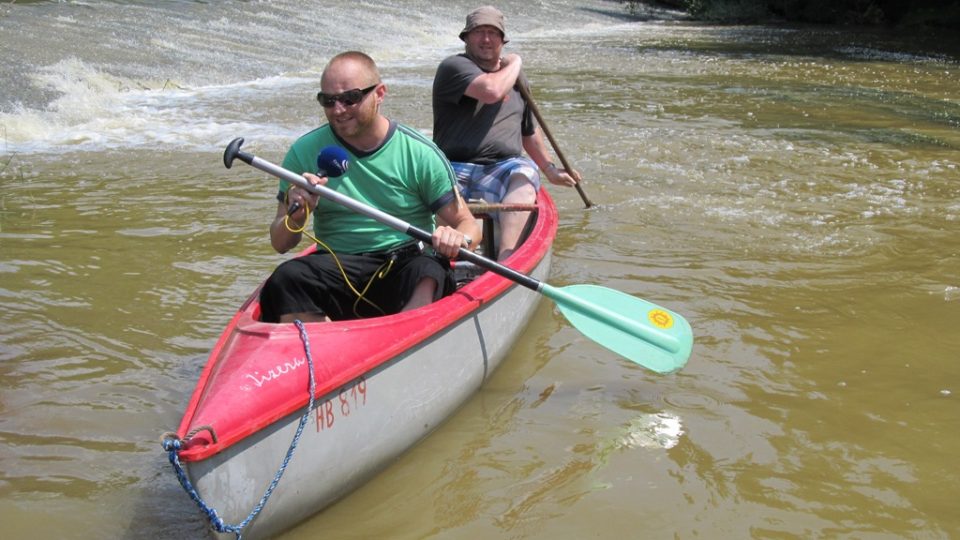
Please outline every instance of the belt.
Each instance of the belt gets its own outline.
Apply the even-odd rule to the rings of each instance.
[[[420,255],[423,251],[423,244],[419,242],[408,243],[391,250],[385,251],[369,252],[359,253],[355,255],[383,258],[388,258],[395,257],[399,259]]]

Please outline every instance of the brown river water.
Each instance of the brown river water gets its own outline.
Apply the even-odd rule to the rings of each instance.
[[[357,492],[285,534],[284,538],[519,539],[578,538],[960,538],[960,175],[960,47],[946,35],[840,28],[710,26],[672,19],[632,20],[616,1],[504,2],[511,51],[521,54],[541,111],[596,207],[586,210],[575,191],[553,188],[561,219],[549,284],[600,284],[656,302],[683,314],[694,328],[695,346],[687,367],[669,376],[646,371],[580,335],[546,299],[501,368],[449,421]],[[366,1],[336,8],[297,2],[41,2],[0,7],[0,391],[0,526],[8,538],[201,538],[208,524],[177,483],[159,443],[160,433],[176,428],[207,353],[240,303],[283,257],[270,250],[266,226],[275,211],[275,181],[247,167],[225,170],[220,160],[226,142],[244,135],[248,150],[278,162],[290,141],[319,122],[315,94],[320,70],[332,53],[356,47],[378,59],[389,90],[387,114],[429,132],[429,92],[435,65],[462,46],[456,37],[471,3],[410,1],[385,6]]]

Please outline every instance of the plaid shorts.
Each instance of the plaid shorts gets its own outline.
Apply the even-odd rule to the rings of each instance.
[[[537,167],[533,161],[526,157],[516,157],[490,164],[478,164],[459,162],[451,163],[456,174],[461,193],[465,199],[481,199],[487,202],[496,203],[502,202],[507,192],[510,177],[515,174],[523,174],[538,192],[541,184],[540,175]]]

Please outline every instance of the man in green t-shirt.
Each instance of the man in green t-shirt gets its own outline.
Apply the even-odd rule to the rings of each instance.
[[[276,322],[339,320],[389,314],[426,305],[453,291],[453,283],[448,258],[454,257],[461,246],[475,247],[481,238],[481,230],[457,192],[455,175],[448,161],[432,142],[417,131],[384,117],[379,111],[387,90],[372,59],[362,52],[350,51],[333,57],[323,71],[318,99],[324,110],[328,123],[302,136],[290,147],[282,166],[304,176],[310,183],[323,185],[426,230],[433,230],[431,255],[409,237],[374,220],[281,180],[277,211],[270,228],[271,245],[282,254],[295,247],[305,233],[318,243],[317,252],[283,262],[266,281],[260,295],[261,321]],[[314,175],[318,153],[330,145],[345,149],[351,159],[344,175],[328,178]],[[312,235],[304,232],[308,211],[313,215]],[[434,228],[436,215],[447,225]]]

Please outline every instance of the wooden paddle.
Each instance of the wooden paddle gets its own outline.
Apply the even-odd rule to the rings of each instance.
[[[587,337],[638,364],[659,373],[673,372],[685,364],[692,351],[693,337],[691,327],[682,316],[644,300],[615,290],[593,285],[573,285],[561,288],[556,288],[461,247],[457,256],[554,300],[567,319]],[[254,167],[332,201],[428,244],[432,243],[431,233],[415,227],[400,219],[323,186],[311,184],[300,175],[240,150],[244,139],[238,137],[228,145],[223,156],[224,165],[229,169],[236,158]]]
[[[569,173],[573,170],[560,149],[557,142],[548,128],[535,102],[527,89],[523,84],[519,84],[518,87],[523,98],[530,107],[538,123],[550,142],[564,169]],[[579,181],[574,186],[577,190],[587,209],[594,205],[588,198],[581,186]]]

